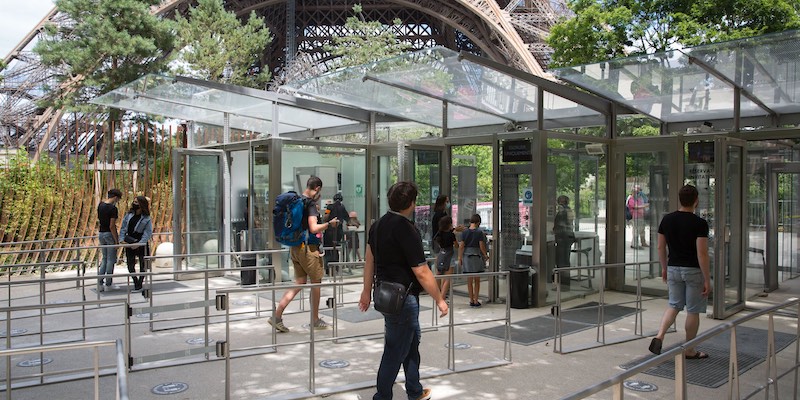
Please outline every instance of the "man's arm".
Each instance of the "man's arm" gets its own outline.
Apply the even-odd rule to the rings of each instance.
[[[696,244],[698,257],[698,261],[704,278],[704,289],[702,293],[705,298],[710,294],[711,290],[710,275],[710,266],[708,250],[708,237],[698,237],[696,240]]]
[[[437,285],[434,277],[427,263],[427,262],[415,266],[411,268],[420,284],[425,290],[435,301],[441,313],[440,317],[446,316],[448,312],[448,306]],[[362,294],[362,300],[363,298],[363,292]],[[366,275],[366,268],[365,273]]]
[[[664,234],[658,233],[658,255],[662,273],[662,279],[665,283],[667,280],[667,247],[666,238]]]
[[[324,231],[331,226],[336,227],[339,222],[338,218],[334,218],[327,222],[320,224],[317,217],[309,215],[307,220],[309,228],[309,233],[316,234]]]
[[[116,225],[117,219],[118,218],[113,217],[111,219],[110,217],[109,227],[112,234],[114,240],[112,241],[115,243],[119,243],[119,237]]]
[[[359,302],[359,309],[363,312],[367,311],[371,302],[371,297],[374,278],[374,257],[369,244],[367,244],[365,251],[365,261],[363,273],[363,284],[362,291]]]

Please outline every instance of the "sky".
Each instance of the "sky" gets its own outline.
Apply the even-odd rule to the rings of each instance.
[[[5,57],[33,28],[54,6],[53,0],[0,0],[0,59]]]

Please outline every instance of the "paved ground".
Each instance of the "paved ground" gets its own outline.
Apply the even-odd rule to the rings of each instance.
[[[277,335],[278,351],[271,351],[271,330],[265,319],[272,304],[269,291],[235,294],[230,297],[232,321],[226,334],[224,314],[211,308],[211,323],[208,333],[212,353],[207,362],[201,352],[205,332],[202,323],[203,309],[191,308],[192,303],[204,301],[203,280],[165,281],[154,284],[153,306],[175,308],[158,310],[152,331],[145,314],[131,317],[131,355],[135,361],[129,380],[130,399],[225,399],[226,363],[214,356],[213,345],[226,338],[234,354],[255,354],[230,360],[230,391],[232,399],[289,398],[308,389],[309,379],[309,338],[307,306],[295,299],[285,320],[293,332]],[[510,345],[512,362],[505,366],[466,371],[472,366],[503,362],[504,342],[470,333],[478,329],[498,325],[494,322],[466,324],[505,317],[505,304],[486,304],[479,309],[468,308],[465,296],[453,298],[454,342],[468,344],[469,349],[455,349],[457,373],[440,375],[448,366],[448,328],[436,327],[431,310],[422,311],[421,319],[424,329],[422,344],[423,374],[437,376],[424,379],[424,385],[433,388],[433,399],[558,399],[622,372],[618,366],[647,354],[650,334],[655,331],[665,304],[663,298],[645,301],[643,317],[644,338],[562,355],[553,352],[553,340],[526,346]],[[382,349],[382,321],[349,322],[340,318],[337,336],[361,336],[357,339],[331,341],[333,330],[315,331],[314,366],[325,360],[346,360],[350,365],[337,369],[315,367],[316,393],[352,384],[353,390],[324,396],[330,399],[370,399],[375,389],[358,387],[372,384]],[[93,286],[76,290],[74,282],[48,284],[46,304],[67,304],[68,309],[52,310],[40,320],[49,332],[82,326],[81,308],[71,304],[82,299],[127,299],[124,280],[118,279],[122,290],[97,294]],[[85,315],[87,329],[86,340],[125,338],[125,308],[117,304],[100,307],[87,307]],[[12,390],[13,399],[94,399],[93,380],[79,380]],[[39,343],[39,318],[37,311],[23,311],[11,316],[12,348]],[[91,367],[92,353],[78,350],[65,353],[45,353],[41,357],[54,359],[44,370]],[[748,302],[748,310],[758,309],[787,300],[800,292],[800,278],[782,283],[781,290]],[[634,378],[658,386],[656,393],[626,392],[626,398],[668,399],[674,397],[674,381],[642,374]],[[606,326],[607,343],[634,335],[634,317],[627,317]],[[767,363],[763,363],[741,376],[740,387],[743,396],[762,383]],[[12,305],[39,304],[38,285],[14,289]],[[564,349],[595,343],[596,329],[564,336]],[[689,385],[690,398],[720,398],[727,390],[726,385],[715,390]],[[511,310],[511,323],[549,313],[549,308]],[[797,334],[796,316],[780,315],[775,318],[776,330]],[[209,293],[212,303],[216,289],[236,288],[236,277],[222,277],[211,280]],[[176,382],[188,384],[187,391],[161,396],[152,391],[158,385]],[[80,331],[66,331],[41,336],[46,343],[81,339]],[[30,374],[38,368],[16,366],[18,362],[40,357],[29,355],[10,357],[13,375]],[[152,361],[165,352],[182,352],[181,360],[198,362],[170,367],[170,361]],[[134,315],[149,312],[150,303],[137,293],[130,294]],[[101,399],[114,399],[114,377],[100,378]],[[632,302],[632,294],[606,293],[606,304]],[[665,347],[683,340],[683,316],[679,317],[678,332],[667,335]],[[794,345],[778,355],[779,368],[794,362]],[[100,350],[101,365],[112,366],[115,355],[109,350]],[[596,294],[570,300],[565,308],[597,300]],[[344,301],[356,301],[358,286],[345,287]],[[725,321],[703,318],[701,332]],[[0,291],[3,307],[8,305],[8,289],[4,286]],[[786,394],[792,383],[784,378],[779,389]],[[395,386],[395,398],[405,398],[401,384]],[[748,326],[766,328],[766,318]],[[17,329],[27,329],[28,335],[13,335]],[[331,289],[323,289],[323,298],[332,296]],[[610,398],[609,390],[595,398]],[[3,378],[8,364],[2,363]],[[431,307],[427,297],[422,304]]]

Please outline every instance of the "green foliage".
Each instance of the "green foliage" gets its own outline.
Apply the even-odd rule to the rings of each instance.
[[[177,68],[176,72],[189,74],[201,79],[257,88],[264,88],[271,76],[268,70],[260,69],[260,58],[272,40],[270,33],[263,19],[252,12],[244,26],[238,19],[234,13],[226,11],[222,0],[199,0],[197,6],[189,9],[189,18],[176,17],[177,30],[179,34],[179,45],[181,50],[177,61],[179,65],[185,64],[187,68]]]
[[[56,0],[56,7],[72,21],[61,26],[48,25],[34,49],[40,56],[42,64],[60,72],[56,77],[59,87],[48,88],[56,93],[46,100],[47,105],[81,111],[89,111],[95,107],[86,102],[92,98],[132,81],[148,73],[161,71],[165,66],[165,55],[173,48],[173,35],[170,23],[151,14],[150,7],[159,4],[160,0]]]
[[[364,64],[381,60],[401,54],[410,48],[409,44],[401,42],[395,33],[395,28],[403,22],[396,18],[391,25],[387,26],[377,21],[366,21],[362,13],[363,9],[359,3],[353,7],[354,16],[348,17],[345,23],[346,34],[340,37],[336,36],[332,38],[333,45],[327,45],[323,48],[333,56],[338,57],[339,66],[346,67]]]
[[[800,0],[597,0],[571,0],[568,7],[576,14],[574,18],[564,19],[551,29],[548,43],[554,50],[552,67],[557,67],[591,63],[628,55],[647,54],[682,46],[692,46],[800,28]]]

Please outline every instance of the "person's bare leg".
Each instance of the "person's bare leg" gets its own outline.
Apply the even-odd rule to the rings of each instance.
[[[448,289],[450,284],[450,279],[442,279],[441,282],[440,291],[445,297],[448,293]],[[444,275],[451,275],[453,271],[452,267],[446,271]]]
[[[468,278],[467,283],[468,290],[468,294],[470,301],[471,304],[474,303],[474,300],[472,280],[474,278]]]
[[[274,317],[278,320],[282,320],[282,315],[288,305],[300,291],[302,289],[299,288],[295,289],[291,289],[286,291],[281,299],[277,305]],[[304,279],[296,279],[295,284],[305,284],[307,279],[303,278]]]
[[[480,282],[480,277],[475,277],[473,282],[474,286],[474,294],[475,302],[477,303],[479,302]]]
[[[671,307],[667,307],[662,317],[661,325],[660,326],[656,338],[663,340],[666,333],[670,326],[674,324],[676,318],[679,312],[679,311]],[[687,333],[688,336],[688,330]]]
[[[700,318],[698,313],[688,313],[685,321],[686,339],[687,342],[695,338],[699,330]],[[696,354],[695,348],[691,347],[687,347],[685,353],[687,355],[692,355]]]
[[[321,289],[318,287],[311,289],[310,304],[313,317],[314,315],[313,322],[319,321],[319,309],[321,293]],[[321,283],[319,282],[311,282],[314,283]]]

